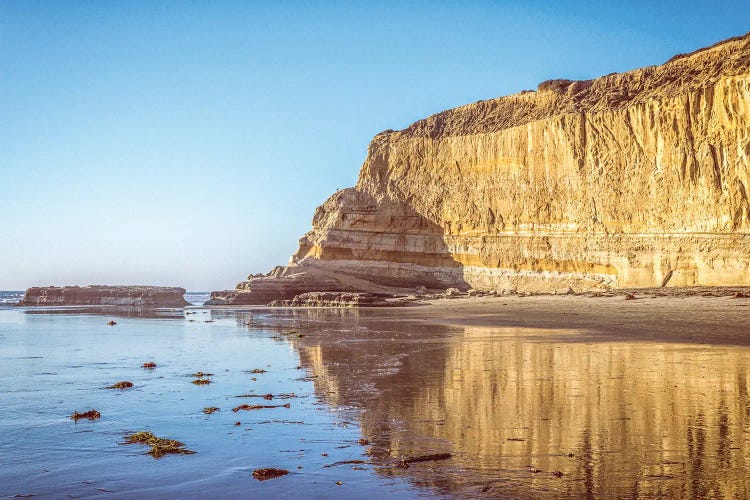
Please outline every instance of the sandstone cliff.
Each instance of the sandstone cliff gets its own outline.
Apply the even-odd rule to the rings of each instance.
[[[530,291],[585,290],[600,288],[708,285],[750,285],[750,33],[686,55],[675,56],[668,63],[586,81],[555,80],[541,83],[538,90],[471,104],[422,119],[402,131],[386,131],[373,138],[356,186],[333,194],[314,214],[312,230],[302,238],[288,265],[266,276],[249,279],[230,292],[224,292],[225,303],[264,303],[269,291],[356,290],[382,291],[417,287],[440,288],[513,289]],[[263,289],[263,300],[253,295]]]
[[[169,308],[190,305],[184,300],[185,289],[176,287],[136,286],[98,286],[92,285],[84,287],[73,286],[59,287],[33,287],[28,289],[24,297],[17,305],[24,306],[61,306],[84,305],[102,305],[160,307]]]

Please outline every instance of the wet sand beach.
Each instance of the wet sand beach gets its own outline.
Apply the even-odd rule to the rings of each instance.
[[[740,498],[750,496],[750,351],[747,321],[750,299],[694,296],[653,298],[637,293],[636,298],[575,296],[479,297],[427,301],[413,307],[344,309],[322,308],[196,308],[162,312],[86,308],[0,310],[1,384],[14,388],[4,395],[0,479],[2,495],[32,494],[43,497],[112,493],[120,497],[175,495],[189,499],[203,493],[265,497],[318,494],[327,498],[418,497],[425,495],[454,498]],[[120,446],[133,432],[152,432],[155,436],[178,440],[196,454],[170,455],[154,460],[143,445]],[[253,473],[266,467],[284,469],[290,473],[260,482]],[[69,414],[94,408],[101,418],[73,422]],[[211,384],[194,385],[197,374],[210,373]],[[134,385],[121,391],[108,388],[121,380]],[[155,369],[141,368],[146,361],[155,361]]]
[[[443,324],[495,327],[520,327],[544,329],[578,329],[577,341],[589,338],[616,340],[684,342],[725,345],[750,345],[750,298],[734,298],[733,294],[726,293],[720,296],[689,295],[677,292],[661,296],[635,291],[635,300],[626,300],[626,294],[602,297],[561,295],[482,297],[431,300],[413,308],[403,308],[394,313],[400,317]]]

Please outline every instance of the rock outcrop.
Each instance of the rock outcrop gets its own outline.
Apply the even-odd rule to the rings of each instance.
[[[689,54],[676,56],[665,64],[585,81],[555,80],[543,82],[537,90],[471,104],[430,116],[400,131],[385,131],[373,138],[356,186],[337,192],[315,211],[312,231],[305,235],[288,265],[260,278],[254,277],[239,284],[237,290],[212,297],[217,303],[232,303],[234,296],[253,304],[315,290],[369,291],[460,288],[481,290],[504,289],[541,292],[629,287],[750,285],[750,35],[744,35]]]
[[[344,308],[366,306],[372,307],[385,306],[397,306],[404,305],[406,302],[395,300],[387,300],[392,296],[367,293],[337,292],[308,292],[296,296],[290,300],[275,300],[266,305],[270,307],[335,307]]]
[[[17,305],[24,306],[62,306],[85,305],[130,306],[171,308],[189,305],[184,299],[185,289],[176,287],[138,286],[103,286],[92,285],[84,287],[73,286],[59,287],[33,287],[28,289],[24,297]]]

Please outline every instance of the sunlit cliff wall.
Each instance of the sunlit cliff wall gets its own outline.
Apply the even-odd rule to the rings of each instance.
[[[483,289],[509,288],[538,290],[699,285],[750,285],[750,39],[747,35],[658,65],[588,81],[552,81],[541,84],[538,90],[463,106],[418,121],[403,131],[386,131],[373,138],[356,187],[337,192],[315,212],[312,231],[303,238],[285,274],[319,271],[383,286],[455,286]]]

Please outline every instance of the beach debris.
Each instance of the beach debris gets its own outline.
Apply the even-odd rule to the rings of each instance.
[[[263,409],[274,408],[290,408],[291,405],[288,403],[283,405],[253,405],[243,404],[236,407],[231,410],[236,413],[241,410],[245,410],[247,411]]]
[[[433,461],[438,461],[450,459],[453,455],[450,453],[438,453],[434,454],[403,458],[395,463],[395,466],[399,468],[408,468],[410,463],[415,463]]]
[[[261,468],[253,471],[252,475],[256,480],[263,481],[271,479],[280,477],[288,474],[290,472],[288,470],[275,468]]]
[[[558,477],[558,478],[563,476],[564,475],[562,471],[553,471],[552,474],[554,477]]]
[[[636,297],[632,294],[629,294],[625,295],[625,300],[636,300]]]
[[[199,378],[210,377],[214,375],[213,373],[205,373],[201,371],[198,371],[188,376]]]
[[[107,387],[107,389],[125,389],[133,387],[133,383],[129,381],[121,381]]]
[[[280,399],[290,399],[299,397],[294,393],[286,393],[278,394],[274,395],[274,394],[269,393],[267,394],[243,394],[234,397],[241,398],[262,398],[267,400]]]
[[[69,417],[76,422],[80,419],[85,419],[94,420],[99,419],[101,415],[99,411],[93,409],[88,411],[80,413],[76,411]]]
[[[125,444],[145,444],[152,448],[146,453],[152,455],[156,460],[167,454],[193,454],[197,452],[184,448],[185,444],[179,441],[170,439],[157,437],[153,433],[146,431],[141,431],[125,436]]]
[[[750,298],[750,294],[747,294],[742,292],[738,292],[733,295],[733,298],[737,299],[740,298]]]
[[[142,363],[142,368],[147,369],[153,369],[157,367],[157,364],[153,362],[147,362],[143,364]]]
[[[205,414],[209,415],[214,413],[220,410],[218,407],[206,407],[201,411]]]
[[[206,378],[198,378],[192,381],[192,383],[196,385],[207,385],[213,382],[211,381],[213,380]]]
[[[115,321],[111,320],[105,324],[107,324],[107,325],[111,326],[115,326],[117,323]]]

